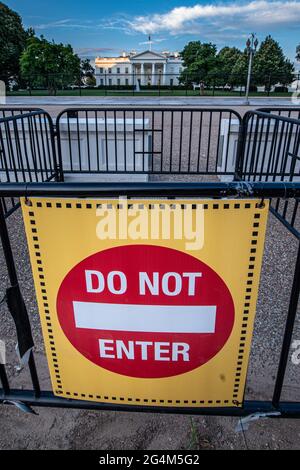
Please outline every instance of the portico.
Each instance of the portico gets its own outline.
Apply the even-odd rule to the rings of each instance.
[[[136,80],[140,80],[140,85],[157,85],[161,84],[161,85],[165,84],[166,72],[166,64],[161,64],[142,62],[142,63],[134,65],[132,70]]]

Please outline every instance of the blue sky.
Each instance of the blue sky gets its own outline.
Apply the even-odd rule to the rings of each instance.
[[[157,0],[113,0],[109,1],[99,0],[90,0],[83,2],[72,0],[6,0],[6,4],[20,14],[26,27],[32,26],[38,34],[42,34],[49,39],[53,39],[57,42],[70,43],[80,55],[93,57],[99,55],[117,55],[123,50],[143,50],[147,48],[148,35],[151,34],[154,50],[180,50],[188,41],[197,40],[213,42],[220,48],[226,45],[243,48],[248,34],[253,31],[262,40],[268,33],[279,41],[289,59],[294,60],[296,46],[300,41],[300,0],[225,0],[221,1]]]

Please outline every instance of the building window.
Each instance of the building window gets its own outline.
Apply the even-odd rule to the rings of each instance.
[[[127,79],[125,79],[125,83],[128,87],[129,83],[129,80]]]
[[[120,79],[117,79],[117,85],[120,86]]]
[[[108,68],[108,73],[111,74],[112,73],[112,69],[110,68]]]
[[[102,79],[100,79],[100,85],[103,86],[104,82],[104,80]]]
[[[100,74],[103,74],[103,68],[101,66],[100,70]]]
[[[112,79],[109,79],[109,86],[113,85],[112,84]]]
[[[127,66],[125,69],[125,73],[128,74],[129,72],[129,70]]]
[[[170,86],[173,86],[174,80],[172,79],[170,79]]]
[[[117,69],[117,73],[120,74],[120,68],[118,67]]]

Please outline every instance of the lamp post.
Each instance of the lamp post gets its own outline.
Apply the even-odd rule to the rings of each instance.
[[[257,48],[258,44],[258,40],[256,37],[255,33],[251,33],[250,37],[247,39],[246,43],[247,51],[249,55],[248,75],[247,79],[246,94],[246,98],[245,105],[249,105],[249,94],[251,79],[253,56]]]

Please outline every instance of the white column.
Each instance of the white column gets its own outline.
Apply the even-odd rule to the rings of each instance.
[[[141,85],[144,85],[145,81],[144,72],[145,74],[144,68],[144,64],[142,61],[141,66]]]
[[[156,84],[155,67],[155,63],[152,63],[152,77],[151,84],[154,85]]]
[[[166,78],[167,80],[166,73],[166,65],[167,65],[165,61],[163,64],[163,83],[161,84],[166,85]]]

